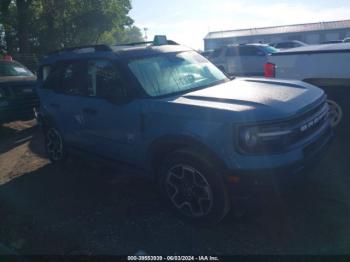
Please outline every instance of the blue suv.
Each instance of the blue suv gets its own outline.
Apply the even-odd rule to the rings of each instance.
[[[233,184],[237,185],[263,178],[266,170],[278,171],[279,176],[298,170],[317,156],[330,140],[332,133],[328,118],[328,109],[324,92],[315,86],[297,81],[286,81],[252,78],[230,79],[206,59],[191,49],[161,38],[157,41],[123,46],[110,46],[100,45],[61,50],[48,55],[41,63],[38,75],[38,92],[41,103],[39,114],[45,134],[45,145],[49,158],[55,163],[63,161],[69,153],[82,152],[100,156],[119,162],[130,163],[146,170],[145,174],[153,177],[158,183],[170,205],[184,217],[197,223],[211,224],[220,221],[231,207],[230,189]]]

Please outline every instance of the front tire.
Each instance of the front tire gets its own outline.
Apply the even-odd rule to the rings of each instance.
[[[224,217],[230,209],[231,203],[223,177],[219,170],[209,158],[203,156],[197,152],[188,150],[180,150],[169,154],[163,162],[159,174],[160,184],[162,191],[171,207],[184,219],[190,222],[202,225],[211,225],[219,223]]]
[[[45,146],[46,152],[49,158],[52,163],[58,163],[63,162],[66,158],[66,154],[64,146],[63,139],[59,131],[53,127],[49,127],[45,129]]]

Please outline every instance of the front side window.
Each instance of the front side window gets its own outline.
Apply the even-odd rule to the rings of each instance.
[[[130,69],[148,95],[153,97],[172,94],[179,92],[189,91],[193,89],[205,87],[211,85],[218,84],[219,82],[228,80],[222,72],[206,59],[193,51],[186,51],[188,52],[172,53],[164,53],[160,55],[136,59],[128,63]]]
[[[33,75],[27,68],[20,64],[16,62],[14,62],[0,61],[0,77],[19,76],[17,77],[33,76]]]

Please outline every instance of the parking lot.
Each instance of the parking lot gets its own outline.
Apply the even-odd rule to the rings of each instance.
[[[0,211],[0,243],[12,248],[23,254],[134,254],[140,250],[148,254],[344,254],[350,251],[350,187],[348,152],[349,140],[344,139],[345,134],[338,134],[323,161],[316,163],[316,167],[312,172],[304,173],[305,178],[300,185],[293,187],[281,186],[276,194],[258,193],[249,199],[242,199],[236,202],[236,209],[229,214],[222,223],[214,227],[200,227],[187,224],[178,219],[163,203],[153,182],[144,178],[131,169],[106,167],[79,159],[72,159],[64,166],[54,166],[45,158],[42,133],[32,120],[28,122],[14,122],[1,127],[0,154]]]

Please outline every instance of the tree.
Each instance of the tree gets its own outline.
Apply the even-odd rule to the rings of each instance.
[[[0,22],[2,25],[4,31],[5,37],[6,49],[10,52],[12,52],[14,48],[14,40],[15,42],[14,35],[14,25],[16,21],[14,18],[14,12],[12,2],[11,0],[0,0]]]
[[[141,31],[138,27],[134,26],[129,26],[125,27],[121,30],[114,30],[110,32],[108,32],[102,35],[97,43],[108,44],[122,44],[134,42],[139,42],[144,41]]]
[[[130,0],[60,0],[59,2],[52,0],[41,0],[43,6],[39,7],[42,13],[37,22],[39,30],[38,37],[40,44],[40,48],[45,51],[49,51],[64,47],[93,44],[104,42],[107,35],[112,32],[119,32],[123,31],[125,27],[132,25],[133,20],[127,15],[131,8]]]
[[[17,29],[17,33],[20,51],[24,53],[29,53],[30,51],[29,27],[30,23],[29,24],[30,7],[32,3],[33,0],[16,0],[17,14],[17,18],[18,24]]]
[[[117,43],[122,43],[139,42],[144,41],[140,28],[139,28],[135,26],[133,26],[126,28],[123,32],[122,30],[121,36],[117,36],[116,34],[116,39]]]
[[[141,35],[136,27],[132,26],[133,20],[127,15],[131,9],[130,0],[0,0],[1,9],[0,23],[3,24],[6,36],[6,43],[10,52],[14,51],[18,48],[20,52],[29,52],[44,53],[65,47],[84,45],[99,43],[115,43],[117,38],[122,41],[127,41],[127,39],[142,39]]]

